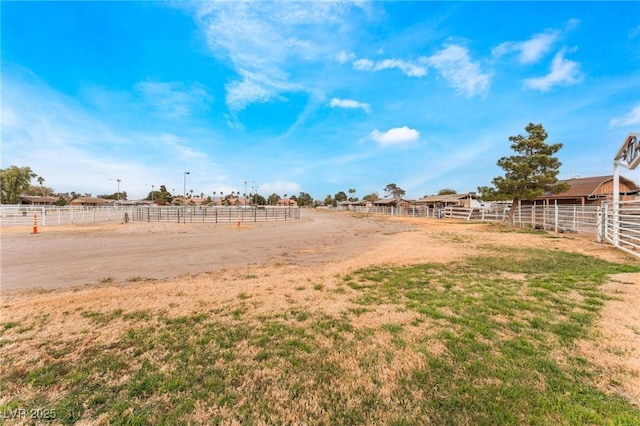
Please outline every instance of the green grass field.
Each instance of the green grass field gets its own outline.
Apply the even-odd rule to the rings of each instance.
[[[68,424],[78,422],[119,425],[234,424],[374,424],[407,425],[430,424],[640,425],[640,411],[622,397],[605,394],[595,386],[599,370],[574,350],[577,339],[593,339],[593,324],[607,298],[599,288],[612,273],[640,271],[639,267],[614,264],[577,254],[530,249],[510,250],[487,248],[487,255],[452,264],[429,264],[401,267],[374,267],[345,275],[336,289],[317,284],[313,288],[320,300],[330,292],[349,300],[349,310],[333,314],[294,305],[267,315],[252,314],[252,295],[241,293],[237,301],[186,316],[170,317],[165,312],[147,310],[142,306],[126,310],[80,312],[99,333],[118,333],[114,343],[78,347],[30,337],[32,345],[45,345],[50,359],[17,368],[17,360],[2,355],[0,378],[1,411],[6,419],[19,408],[53,410],[55,417],[41,420]],[[29,321],[0,323],[1,348],[24,343],[29,330],[56,326],[43,317]]]

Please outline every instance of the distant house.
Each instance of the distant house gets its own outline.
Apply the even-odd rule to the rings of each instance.
[[[372,208],[389,207],[402,208],[406,208],[410,207],[410,202],[406,200],[399,198],[382,198],[371,202]]]
[[[295,199],[287,198],[283,198],[278,200],[278,206],[297,206],[297,202]]]
[[[580,178],[576,178],[560,181],[569,184],[570,188],[566,191],[556,194],[547,193],[537,198],[532,202],[521,201],[523,205],[536,204],[565,204],[594,205],[598,206],[605,202],[611,202],[613,199],[613,175],[607,176],[601,176]],[[640,188],[631,180],[625,177],[620,176],[619,184],[620,200],[634,200],[640,193]]]
[[[72,200],[69,204],[72,206],[90,206],[94,207],[114,205],[115,200],[99,198],[95,197],[84,197],[79,197]]]
[[[470,208],[479,208],[483,205],[477,200],[475,192],[468,192],[468,193],[437,195],[428,196],[414,201],[414,206],[418,208],[423,208],[438,209],[451,206]]]
[[[39,206],[50,206],[54,205],[58,201],[58,197],[46,196],[32,196],[22,195],[20,198],[20,204],[24,205]]]
[[[338,210],[355,210],[370,209],[372,205],[372,202],[368,200],[361,200],[357,201],[341,201],[336,203]]]

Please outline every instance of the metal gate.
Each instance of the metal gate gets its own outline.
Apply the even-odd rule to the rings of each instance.
[[[624,251],[637,257],[640,257],[640,201],[619,201],[617,209],[615,203],[603,204],[599,217],[598,228],[598,240],[607,242]]]

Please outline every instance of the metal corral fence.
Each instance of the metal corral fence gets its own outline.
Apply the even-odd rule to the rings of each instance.
[[[80,206],[50,206],[0,205],[0,226],[33,226],[36,219],[39,226],[82,224],[104,222],[146,221],[153,222],[163,221],[181,223],[231,223],[239,221],[244,222],[284,221],[300,218],[300,207],[272,206],[245,207],[225,206],[162,206],[118,206],[102,207]]]
[[[594,206],[568,205],[536,205],[532,206],[517,206],[513,218],[515,226],[535,228],[557,232],[596,233],[598,214],[600,207]],[[444,217],[486,222],[506,220],[509,214],[509,208],[505,207],[489,210],[485,209],[471,208],[447,207],[444,211]]]
[[[596,233],[596,227],[599,207],[593,206],[567,205],[539,205],[535,206],[517,206],[514,215],[514,226],[538,228],[558,232],[577,232]],[[392,206],[370,207],[358,207],[350,209],[359,212],[389,215],[436,218],[445,218],[469,221],[492,222],[501,222],[507,219],[509,212],[509,207],[499,206],[493,209],[481,208],[469,208],[458,206],[449,206],[442,208],[430,208],[425,206],[417,207],[398,207]]]
[[[617,216],[611,203],[600,206],[565,205],[550,205],[516,206],[513,219],[515,226],[541,229],[557,232],[570,232],[596,234],[598,241],[609,243],[634,256],[640,257],[640,200],[620,202]],[[378,209],[355,210],[397,215],[448,218],[469,221],[492,222],[501,222],[507,219],[509,212],[509,207],[501,207],[494,209],[468,208],[449,206],[442,209],[385,207]]]
[[[598,227],[598,239],[609,243],[622,250],[635,256],[640,257],[640,201],[620,201],[617,215],[613,204],[605,204],[602,209],[601,223]]]
[[[345,210],[363,213],[404,216],[421,217],[438,217],[443,214],[442,209],[429,208],[425,206],[415,207],[378,206],[351,206]]]
[[[124,220],[125,213],[130,212],[131,207],[119,206],[100,207],[82,206],[47,206],[9,205],[0,205],[0,226],[30,226],[34,224],[34,214],[37,221],[38,226],[60,225],[81,224],[112,221],[121,222]]]
[[[286,221],[300,218],[300,208],[284,206],[254,206],[248,207],[226,206],[166,206],[160,207],[134,206],[130,214],[130,220],[135,221],[188,223],[224,223],[249,222]]]

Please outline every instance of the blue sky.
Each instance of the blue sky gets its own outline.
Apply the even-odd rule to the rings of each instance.
[[[474,191],[504,172],[495,164],[500,157],[513,154],[507,137],[524,133],[527,123],[543,123],[551,143],[562,142],[560,178],[613,174],[612,159],[628,133],[640,130],[640,2],[210,2],[1,2],[2,84],[1,166],[29,166],[57,191],[99,194],[116,192],[116,178],[130,199],[146,197],[152,185],[180,194],[185,190],[208,195],[255,189],[263,195],[307,192],[317,199],[353,188],[359,197],[376,191],[382,197],[385,185],[393,182],[405,190],[407,198],[419,198],[449,187],[460,192]],[[622,172],[638,182],[640,170]]]

